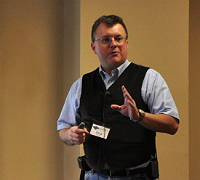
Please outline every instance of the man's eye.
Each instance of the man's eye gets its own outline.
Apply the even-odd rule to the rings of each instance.
[[[119,37],[121,36],[117,37],[114,39],[118,42],[120,42],[123,38],[124,37]]]
[[[101,42],[102,41],[104,43],[108,43],[109,42],[109,38],[102,38]]]

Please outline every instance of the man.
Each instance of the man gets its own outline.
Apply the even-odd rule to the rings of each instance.
[[[112,179],[119,180],[142,179],[149,180],[158,178],[158,171],[156,153],[155,138],[156,132],[161,132],[170,134],[174,134],[178,131],[179,118],[177,109],[167,85],[161,75],[152,69],[131,63],[127,60],[128,48],[128,31],[123,21],[120,17],[113,15],[109,16],[103,16],[96,20],[92,28],[92,40],[91,47],[94,53],[98,56],[100,63],[100,67],[90,73],[86,74],[75,82],[71,87],[57,124],[61,140],[68,145],[78,145],[83,143],[84,147],[85,155],[84,159],[89,167],[86,169],[85,179],[90,180],[97,180]],[[85,122],[85,128],[81,129],[77,127],[81,122]]]

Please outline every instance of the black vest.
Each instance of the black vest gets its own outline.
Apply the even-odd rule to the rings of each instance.
[[[144,110],[145,112],[149,112],[148,106],[144,102],[141,95],[141,88],[144,77],[148,68],[131,63],[127,68],[111,86],[107,91],[99,73],[99,69],[98,68],[94,71],[83,76],[82,83],[82,91],[80,103],[79,113],[82,119],[86,124],[86,128],[90,131],[93,123],[106,126],[110,128],[109,134],[106,140],[92,135],[87,135],[84,145],[84,149],[88,165],[93,169],[97,171],[102,169],[106,161],[112,171],[133,167],[148,161],[151,155],[155,155],[155,137],[156,133],[147,129],[138,123],[134,123],[130,118],[123,115],[117,111],[110,108],[111,104],[116,104],[121,105],[125,102],[121,88],[123,84],[135,101],[138,108]]]

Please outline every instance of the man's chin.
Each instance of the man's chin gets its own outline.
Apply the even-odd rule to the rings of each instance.
[[[126,61],[124,60],[123,60],[119,57],[114,57],[110,58],[110,60],[111,63],[120,64],[122,64]]]

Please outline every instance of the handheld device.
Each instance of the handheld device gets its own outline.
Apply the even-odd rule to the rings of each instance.
[[[85,127],[85,123],[83,122],[81,122],[78,127],[80,129],[84,129]]]

